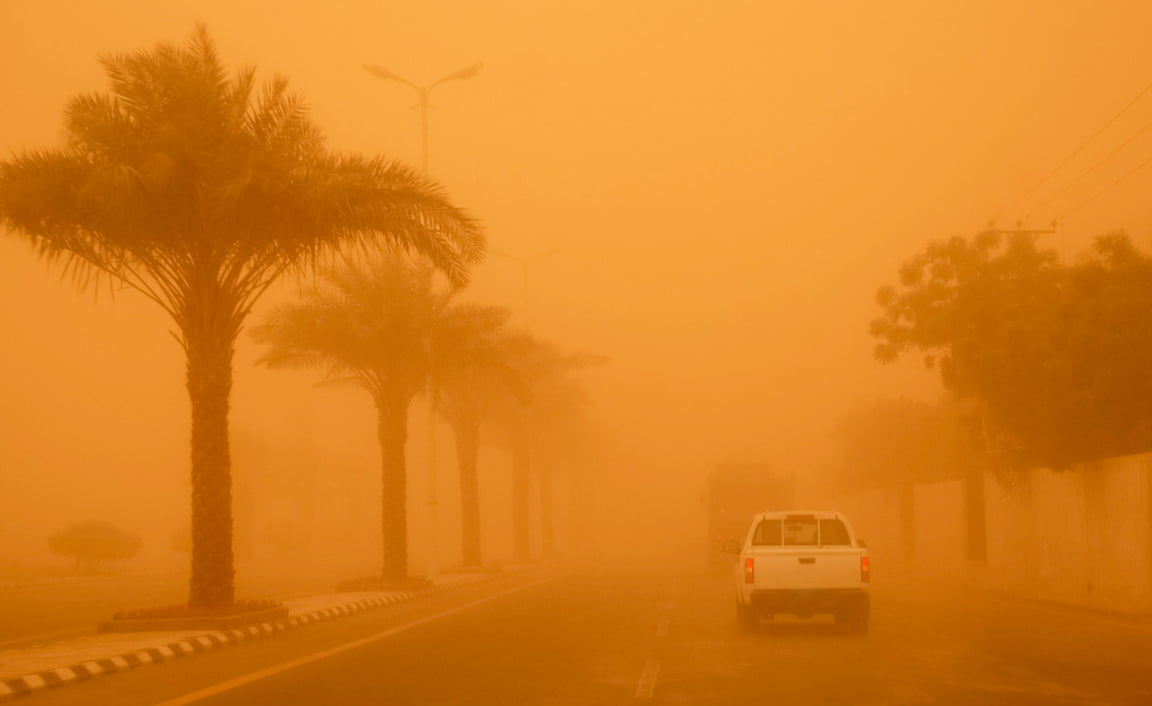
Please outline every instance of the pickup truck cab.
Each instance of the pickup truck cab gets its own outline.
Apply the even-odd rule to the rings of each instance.
[[[816,614],[832,614],[838,623],[855,632],[866,632],[870,613],[869,592],[870,574],[867,550],[857,538],[845,517],[834,511],[763,512],[754,517],[744,542],[728,541],[724,550],[740,556],[736,565],[737,617],[743,628],[750,629],[778,614],[788,614],[807,619]]]

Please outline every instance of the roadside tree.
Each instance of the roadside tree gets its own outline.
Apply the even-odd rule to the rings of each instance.
[[[431,338],[453,292],[436,290],[432,265],[416,262],[397,252],[366,264],[347,261],[339,267],[322,271],[318,284],[300,291],[299,302],[274,309],[263,322],[252,330],[255,340],[267,344],[268,351],[260,361],[273,368],[323,369],[325,384],[352,383],[367,391],[376,406],[378,439],[381,452],[383,556],[381,578],[391,582],[407,579],[407,476],[405,451],[410,407],[415,397],[427,388],[432,368]]]
[[[490,417],[489,434],[496,444],[509,452],[512,458],[513,494],[514,554],[520,561],[530,558],[532,473],[536,472],[540,495],[541,541],[545,554],[553,551],[552,479],[549,465],[538,463],[541,445],[546,442],[545,436],[553,426],[577,415],[591,400],[579,382],[569,376],[572,371],[607,362],[605,357],[582,354],[566,354],[553,344],[537,339],[526,333],[520,333],[514,347],[513,368],[524,386],[527,395],[503,395],[493,407]]]
[[[314,263],[330,246],[387,244],[422,252],[454,281],[461,282],[484,245],[476,223],[451,204],[442,190],[413,170],[381,159],[329,153],[302,100],[288,91],[286,79],[276,77],[257,88],[253,67],[228,76],[205,27],[199,26],[184,46],[162,43],[149,50],[106,56],[101,60],[111,82],[111,93],[78,96],[67,107],[63,148],[25,152],[0,164],[0,214],[50,262],[62,264],[80,286],[94,286],[105,277],[121,282],[159,304],[175,322],[176,336],[186,355],[186,380],[191,403],[192,564],[189,607],[227,607],[235,601],[228,415],[235,340],[254,303],[283,272]]]
[[[976,404],[986,448],[1013,466],[1045,466],[1062,469],[1074,463],[1152,448],[1152,383],[1142,368],[1152,349],[1152,261],[1138,251],[1122,233],[1097,238],[1094,251],[1075,267],[1062,266],[1053,251],[1039,251],[1030,237],[1005,237],[985,232],[970,241],[960,238],[933,243],[901,268],[899,285],[882,287],[876,296],[884,314],[871,323],[878,361],[889,362],[911,349],[923,353],[926,365],[939,369],[944,385],[957,396]]]
[[[488,417],[493,404],[504,394],[525,396],[525,387],[514,368],[517,340],[504,329],[510,313],[504,308],[455,302],[445,312],[433,333],[432,343],[433,363],[432,395],[437,411],[454,431],[461,498],[461,533],[462,561],[465,566],[479,566],[482,562],[480,492],[478,464],[481,429]]]
[[[79,573],[82,567],[89,573],[95,573],[102,562],[127,560],[137,555],[141,547],[141,538],[108,522],[92,521],[74,525],[49,537],[49,548],[53,553],[75,559],[74,573]]]

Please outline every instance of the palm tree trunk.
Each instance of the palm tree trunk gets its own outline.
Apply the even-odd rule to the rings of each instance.
[[[538,460],[536,466],[540,498],[541,546],[543,554],[548,555],[552,554],[555,548],[554,529],[554,519],[552,489],[552,479],[551,470],[548,464]]]
[[[567,547],[570,553],[580,553],[585,547],[587,538],[585,528],[585,505],[586,501],[583,477],[580,472],[574,470],[569,473],[568,493],[569,497],[569,526]]]
[[[531,463],[530,445],[525,438],[514,448],[513,455],[513,511],[514,533],[514,556],[520,560],[528,560],[530,556],[530,475]]]
[[[189,608],[218,608],[230,606],[234,600],[234,568],[232,538],[233,530],[230,455],[228,430],[229,400],[232,378],[233,335],[224,327],[218,311],[195,312],[189,315],[183,331],[187,357],[186,373],[192,413],[191,446],[192,523],[192,548]],[[216,297],[193,297],[189,299],[194,305]]]
[[[407,561],[406,464],[405,449],[407,438],[408,416],[408,403],[400,400],[377,399],[378,435],[381,451],[382,473],[382,515],[381,522],[383,545],[382,568],[381,577],[388,580],[402,580],[407,578]]]
[[[464,421],[455,428],[461,499],[462,531],[462,561],[465,566],[481,565],[481,537],[478,472],[479,423]]]

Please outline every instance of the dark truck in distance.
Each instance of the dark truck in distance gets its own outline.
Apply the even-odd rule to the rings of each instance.
[[[757,463],[724,463],[716,466],[708,476],[705,498],[707,522],[709,562],[715,574],[726,574],[730,570],[732,557],[724,553],[724,543],[731,539],[746,536],[753,515],[767,511],[795,508],[793,476],[773,472],[769,465]]]
[[[849,523],[840,513],[832,511],[787,511],[757,514],[743,542],[733,540],[725,543],[725,551],[739,556],[735,569],[738,620],[745,629],[755,628],[761,621],[783,613],[805,618],[818,614],[832,614],[837,622],[853,632],[867,632],[870,609],[869,594],[870,574],[869,557],[863,542],[857,539]]]

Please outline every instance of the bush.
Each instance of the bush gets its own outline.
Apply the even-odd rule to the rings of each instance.
[[[90,573],[95,572],[102,561],[116,561],[129,559],[137,555],[142,543],[139,536],[121,529],[107,522],[93,521],[74,525],[66,530],[56,533],[49,538],[49,548],[53,553],[75,558],[74,572],[79,572],[82,566]]]

